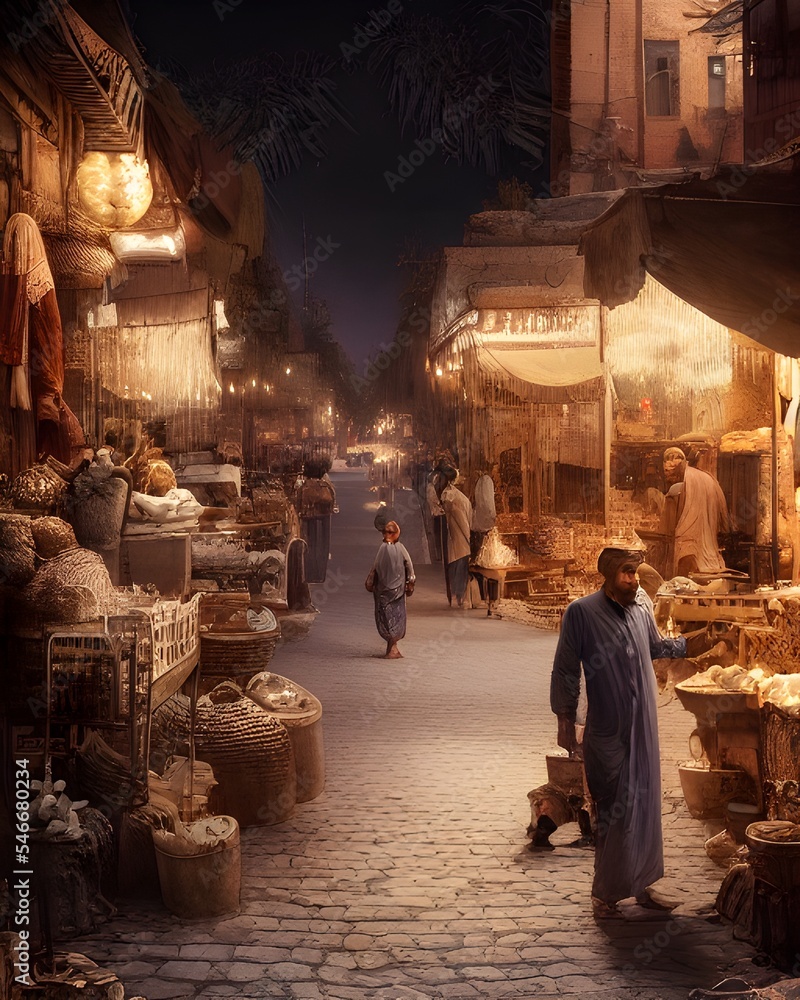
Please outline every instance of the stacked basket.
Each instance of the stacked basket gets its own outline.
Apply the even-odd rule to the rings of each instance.
[[[201,683],[203,690],[208,690],[222,680],[234,679],[243,686],[252,675],[266,669],[273,655],[281,634],[279,623],[268,609],[220,595],[204,598],[201,614],[200,643]],[[258,627],[254,628],[248,624],[248,614],[251,621],[258,620]]]

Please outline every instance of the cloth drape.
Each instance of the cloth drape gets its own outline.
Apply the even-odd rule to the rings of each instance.
[[[484,474],[477,479],[474,492],[474,511],[472,519],[472,530],[476,532],[487,532],[495,526],[496,518],[495,491],[494,483],[490,475]]]
[[[470,536],[472,517],[472,508],[467,496],[451,484],[446,487],[441,496],[441,501],[447,519],[448,533],[448,561],[453,562],[470,554]]]
[[[6,228],[3,245],[4,273],[0,297],[3,327],[0,331],[0,360],[12,366],[12,406],[22,410],[34,410],[36,422],[36,450],[41,453],[46,452],[68,464],[74,450],[84,442],[84,435],[78,420],[63,400],[64,368],[63,336],[55,289],[41,235],[34,219],[19,212],[10,218]]]
[[[486,371],[502,372],[532,384],[546,386],[566,386],[578,384],[601,376],[603,371],[599,347],[587,347],[552,349],[510,349],[506,350],[482,346],[477,355],[479,365]]]

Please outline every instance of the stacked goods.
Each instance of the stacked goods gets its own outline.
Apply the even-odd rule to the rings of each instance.
[[[73,548],[62,552],[44,562],[22,593],[22,599],[31,617],[40,623],[72,624],[98,618],[114,603],[115,593],[108,571],[101,556],[87,549]]]
[[[573,525],[573,545],[575,562],[588,574],[595,574],[598,555],[606,543],[605,529],[601,525],[580,523]]]
[[[281,635],[281,629],[273,613],[269,608],[253,603],[243,606],[242,601],[227,595],[205,597],[201,614],[200,641],[201,675],[206,678],[244,678],[265,669],[271,659]]]
[[[503,543],[499,533],[496,528],[492,528],[487,534],[476,559],[477,565],[488,568],[503,568],[519,564],[519,558],[513,549]]]
[[[289,517],[289,503],[282,486],[279,482],[275,488],[271,488],[267,485],[254,487],[251,491],[251,497],[254,517],[257,522],[277,522],[284,523]]]
[[[41,464],[21,472],[14,480],[11,487],[11,500],[15,509],[54,513],[61,509],[67,484],[48,464]]]
[[[542,516],[538,521],[532,538],[534,549],[543,557],[549,559],[569,559],[573,557],[573,527],[558,517]]]
[[[3,586],[15,588],[25,586],[33,577],[35,570],[35,549],[30,518],[19,515],[7,514],[0,514],[0,579]]]
[[[763,663],[779,673],[793,673],[800,672],[800,601],[796,598],[789,598],[784,601],[774,598],[768,605],[768,616],[771,620],[772,631],[746,630],[750,661]]]
[[[642,506],[633,499],[633,491],[620,490],[612,487],[609,491],[609,530],[614,535],[629,536],[639,527],[647,527],[655,530],[658,524],[659,516],[657,512],[646,512]]]
[[[800,716],[800,673],[782,674],[772,672],[769,667],[758,665],[747,669],[737,664],[726,667],[715,665],[681,682],[681,689],[686,690],[697,690],[705,692],[735,692],[757,695],[759,705],[769,704],[782,709],[787,715]]]
[[[498,512],[496,522],[497,530],[502,534],[518,534],[531,531],[532,527],[530,521],[525,513],[502,513]]]

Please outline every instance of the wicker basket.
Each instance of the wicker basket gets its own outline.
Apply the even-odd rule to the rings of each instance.
[[[213,595],[204,598],[201,608],[200,652],[201,676],[211,682],[229,678],[240,678],[244,681],[253,675],[266,669],[272,657],[281,634],[280,626],[276,620],[274,629],[260,631],[248,628],[246,622],[231,619],[250,608],[257,612],[260,606],[256,603],[241,600],[238,595]]]
[[[280,627],[268,632],[226,633],[201,633],[200,645],[201,651],[200,656],[203,673],[208,676],[231,677],[241,674],[251,675],[265,669],[271,659],[280,636]]]
[[[266,825],[282,822],[292,814],[297,798],[296,770],[291,743],[286,728],[232,685],[222,684],[212,694],[212,698],[229,696],[232,700],[213,701],[208,697],[199,698],[197,705],[195,736],[196,758],[210,764],[218,784],[213,790],[208,804],[212,812],[234,816],[241,826]],[[153,714],[152,743],[154,748],[187,755],[190,729],[190,702],[184,695],[175,695]]]

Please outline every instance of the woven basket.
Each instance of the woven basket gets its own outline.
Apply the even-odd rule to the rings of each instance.
[[[242,676],[249,677],[266,668],[271,659],[280,636],[280,628],[269,632],[257,633],[201,633],[200,644],[200,661],[203,676],[209,678],[234,678]]]
[[[241,826],[274,824],[286,820],[294,810],[297,794],[295,764],[290,740],[285,728],[232,685],[222,684],[212,694],[212,698],[225,689],[233,700],[214,702],[208,696],[198,699],[195,734],[196,758],[209,763],[219,784],[213,789],[209,804],[213,812],[234,816]],[[188,742],[190,726],[189,699],[177,693],[153,713],[153,746],[166,745],[170,751],[188,755]]]
[[[200,615],[201,626],[200,641],[201,685],[203,693],[221,679],[240,679],[243,685],[254,674],[265,670],[272,657],[281,634],[280,626],[274,616],[270,616],[275,628],[259,631],[248,627],[246,620],[239,620],[243,613],[257,612],[262,608],[257,602],[242,600],[233,595],[209,595],[202,601]]]

